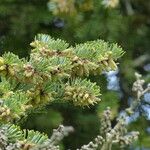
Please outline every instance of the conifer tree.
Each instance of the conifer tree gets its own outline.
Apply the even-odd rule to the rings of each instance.
[[[15,122],[19,122],[22,116],[26,116],[32,110],[43,107],[54,101],[71,102],[76,106],[89,107],[101,101],[100,87],[86,78],[90,75],[98,75],[108,71],[117,69],[117,61],[124,53],[121,47],[116,44],[111,44],[102,40],[90,41],[82,44],[78,44],[73,47],[63,40],[55,39],[48,35],[39,34],[31,44],[32,48],[30,56],[28,59],[22,58],[21,59],[16,55],[9,52],[0,57],[0,73],[1,77],[0,88],[0,93],[1,97],[0,102],[0,148],[3,150],[38,150],[42,149],[49,150],[58,150],[59,148],[58,142],[69,133],[74,131],[72,127],[65,127],[61,125],[53,131],[51,138],[49,138],[45,135],[37,131],[29,130],[22,130],[19,126],[15,126]],[[101,147],[102,150],[111,150],[112,144],[114,143],[118,143],[122,146],[130,144],[137,138],[139,132],[134,132],[128,133],[125,126],[125,116],[118,118],[118,122],[114,128],[111,127],[110,112],[109,107],[103,114],[101,128],[101,135],[98,135],[93,142],[91,142],[87,145],[82,146],[80,150],[94,150]],[[137,74],[137,80],[132,89],[137,92],[137,101],[139,102],[142,95],[149,90],[149,86],[144,90],[142,86],[144,82],[140,78],[142,77]],[[135,104],[125,111],[128,114],[132,114],[136,106]]]

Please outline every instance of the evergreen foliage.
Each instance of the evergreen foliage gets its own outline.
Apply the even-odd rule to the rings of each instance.
[[[123,50],[115,44],[109,45],[109,43],[99,40],[77,45],[76,47],[70,46],[65,41],[58,39],[54,39],[47,35],[39,34],[31,44],[32,48],[30,58],[26,59],[21,59],[12,53],[6,53],[0,58],[1,66],[1,82],[0,86],[1,100],[0,113],[1,125],[0,129],[1,149],[24,150],[56,149],[60,149],[58,144],[63,138],[63,137],[68,135],[68,133],[73,131],[73,127],[67,127],[61,126],[56,130],[53,131],[53,135],[49,138],[45,135],[37,131],[29,130],[22,130],[13,124],[14,121],[18,121],[26,114],[28,110],[42,107],[56,100],[67,102],[69,100],[73,101],[73,105],[78,105],[83,107],[93,105],[99,101],[100,101],[100,87],[86,78],[88,76],[96,71],[99,75],[107,71],[117,69],[116,60],[123,55]],[[110,113],[111,114],[109,109],[104,112],[101,122],[100,135],[95,138],[94,142],[91,142],[87,145],[82,146],[80,150],[93,150],[99,148],[102,150],[111,150],[113,143],[119,143],[121,148],[131,144],[133,141],[137,139],[139,132],[127,132],[126,124],[125,120],[128,114],[132,115],[139,103],[142,96],[150,90],[149,84],[145,90],[143,87],[144,80],[141,80],[141,75],[136,74],[137,80],[133,85],[133,89],[137,94],[137,101],[132,104],[125,112],[125,115],[119,117],[116,125],[112,129]],[[86,67],[86,73],[84,63],[93,64],[94,68]],[[97,70],[102,70],[98,72]]]
[[[78,107],[74,107],[71,105],[61,103],[61,97],[63,94],[62,87],[55,86],[57,93],[60,93],[57,96],[53,93],[55,100],[51,99],[50,104],[43,110],[37,108],[38,104],[35,105],[36,109],[32,109],[31,105],[27,105],[26,113],[19,114],[21,115],[30,114],[28,118],[21,117],[21,124],[22,128],[28,128],[37,130],[49,134],[53,128],[55,128],[60,124],[73,125],[76,129],[74,133],[64,140],[62,144],[66,150],[70,148],[75,149],[88,142],[98,134],[99,128],[99,123],[97,114],[102,117],[103,112],[107,106],[111,106],[112,116],[112,124],[114,127],[116,115],[121,112],[127,107],[134,97],[131,91],[131,86],[135,79],[133,73],[137,71],[144,75],[145,82],[150,82],[149,70],[150,50],[149,52],[150,30],[149,26],[150,6],[150,1],[132,0],[67,0],[50,0],[49,2],[46,0],[0,0],[0,53],[3,54],[9,51],[22,57],[29,57],[30,51],[30,47],[28,43],[33,39],[34,35],[40,32],[49,34],[56,38],[62,38],[75,47],[75,43],[80,43],[89,40],[95,40],[99,38],[112,42],[117,42],[126,52],[120,63],[119,68],[114,76],[110,71],[109,76],[116,77],[118,89],[116,91],[116,84],[110,89],[106,89],[110,81],[106,79],[105,74],[102,74],[99,78],[99,73],[95,72],[93,73],[98,76],[92,76],[94,65],[89,63],[81,67],[87,75],[88,80],[96,82],[98,86],[100,85],[101,96],[102,101],[95,106],[90,105],[90,110],[85,106],[83,110]],[[136,115],[131,116],[130,130],[138,130],[140,133],[138,141],[134,147],[126,148],[124,149],[134,149],[138,148],[149,149],[150,145],[149,138],[149,95],[145,94],[143,99],[136,111]],[[15,87],[22,92],[22,88],[29,89],[32,85],[21,84],[16,86],[16,80],[3,79],[2,86],[0,86],[0,94],[7,98],[12,92]],[[14,74],[15,60],[8,69],[10,73]],[[46,63],[39,63],[44,66],[40,68],[33,59],[35,68],[39,67],[39,69],[44,70]],[[52,85],[52,89],[48,89],[48,91],[53,91],[53,86],[50,82],[44,85],[44,88],[50,84]],[[33,71],[26,71],[25,74],[30,75]],[[32,88],[28,94],[34,93],[34,88]],[[90,67],[91,71],[88,73],[86,68]],[[30,68],[30,65],[25,65],[24,68]],[[19,120],[16,119],[15,123],[20,124]],[[54,59],[53,63],[57,63],[57,59]],[[36,99],[38,93],[32,97]],[[8,110],[3,114],[5,115],[10,111]],[[78,76],[81,74],[76,74],[77,70],[74,76]],[[66,74],[65,81],[68,77],[68,74]],[[61,104],[57,103],[56,97]],[[0,69],[4,70],[7,68],[3,67]],[[114,150],[118,149],[117,147],[113,147]],[[29,60],[28,58],[25,62],[26,64]],[[67,68],[71,65],[67,62],[68,66]],[[33,105],[35,100],[31,101]],[[22,109],[23,108],[19,108],[21,113]],[[66,66],[66,62],[62,67]],[[94,127],[91,131],[91,126]],[[7,72],[1,71],[5,74]],[[20,72],[19,76],[23,74]],[[28,120],[24,122],[25,118]]]
[[[82,45],[82,44],[75,47],[71,47],[64,41],[59,39],[55,40],[47,35],[38,35],[35,39],[36,40],[30,44],[35,48],[31,52],[30,60],[24,59],[20,59],[12,53],[6,53],[0,58],[1,62],[1,74],[2,78],[1,85],[1,97],[2,101],[1,108],[1,120],[3,121],[10,122],[24,114],[30,107],[39,107],[44,105],[56,99],[65,100],[72,100],[75,105],[86,106],[92,105],[100,100],[100,90],[96,83],[93,83],[89,80],[83,78],[91,73],[98,72],[100,74],[104,71],[112,69],[113,70],[118,68],[115,62],[123,53],[122,49],[116,45],[112,45],[108,49],[108,44],[103,41],[94,41],[88,42]],[[93,64],[94,67],[91,69],[90,65],[88,69],[84,64]],[[82,56],[81,50],[86,54]],[[95,59],[93,59],[93,54],[95,54]],[[88,55],[85,53],[88,52]]]

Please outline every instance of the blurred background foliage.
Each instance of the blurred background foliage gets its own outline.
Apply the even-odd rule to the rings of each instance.
[[[24,122],[21,122],[22,127],[38,130],[47,133],[49,136],[53,128],[57,127],[60,124],[71,125],[75,128],[75,132],[63,141],[62,145],[62,149],[74,149],[81,146],[83,144],[87,143],[98,134],[100,125],[99,120],[102,111],[108,106],[112,107],[113,113],[112,120],[115,124],[116,115],[129,105],[130,101],[134,99],[134,96],[131,91],[134,80],[134,72],[137,71],[144,75],[144,79],[148,82],[150,81],[150,1],[142,0],[64,0],[0,0],[0,53],[3,54],[4,52],[11,51],[17,54],[21,57],[28,57],[30,52],[30,48],[29,44],[37,33],[47,33],[54,37],[64,39],[72,45],[89,40],[94,40],[99,38],[111,42],[116,42],[123,47],[126,53],[120,61],[118,72],[111,72],[107,74],[104,73],[102,76],[90,77],[91,81],[95,81],[101,86],[102,94],[102,102],[96,106],[89,108],[84,108],[84,109],[67,104],[53,103],[43,110],[37,110],[27,118],[23,118]],[[137,148],[142,149],[150,149],[150,95],[148,94],[144,96],[143,103],[132,118],[129,118],[130,124],[129,128],[140,131],[140,137],[137,143],[128,149],[133,149]]]

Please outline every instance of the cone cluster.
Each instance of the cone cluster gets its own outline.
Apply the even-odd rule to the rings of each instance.
[[[66,100],[73,101],[74,105],[79,106],[84,106],[82,107],[86,106],[93,105],[99,101],[101,100],[92,93],[88,92],[86,88],[84,87],[78,87],[66,86],[64,95],[64,99]]]
[[[5,105],[4,106],[0,106],[0,120],[6,121],[6,122],[11,120],[11,112],[9,108]]]

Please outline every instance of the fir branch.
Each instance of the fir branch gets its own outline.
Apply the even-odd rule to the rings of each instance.
[[[92,61],[100,61],[104,59],[107,59],[108,56],[106,55],[109,54],[111,51],[112,53],[112,58],[115,59],[116,59],[122,56],[124,52],[123,51],[121,47],[116,44],[110,44],[102,40],[96,40],[94,41],[89,41],[85,43],[76,45],[75,50],[76,53],[78,57],[85,58],[83,59],[88,59]]]
[[[101,40],[87,42],[83,44],[79,44],[73,47],[64,41],[59,39],[55,39],[48,35],[39,34],[31,44],[34,49],[31,52],[30,59],[19,59],[19,57],[11,53],[7,53],[0,57],[0,75],[2,76],[0,86],[1,101],[0,106],[0,120],[2,124],[1,129],[3,134],[0,138],[3,142],[2,146],[4,149],[21,150],[32,149],[30,150],[50,149],[50,150],[54,149],[58,150],[59,148],[58,142],[69,133],[73,131],[73,127],[67,127],[61,126],[55,131],[49,140],[45,135],[38,132],[30,131],[24,132],[16,126],[6,124],[18,119],[28,111],[32,109],[39,108],[55,100],[72,101],[75,106],[81,106],[83,107],[93,105],[100,101],[100,87],[94,83],[86,79],[86,76],[98,74],[99,75],[103,72],[117,69],[117,59],[123,55],[123,52],[121,48],[115,44],[110,44]],[[100,146],[105,147],[102,142],[106,141],[107,133],[103,133],[105,137],[97,136],[93,142],[81,148],[82,149],[95,149]],[[103,123],[107,124],[109,129],[111,125],[106,113]],[[4,131],[2,126],[4,126],[8,131]],[[122,133],[120,136],[125,138],[131,136],[124,137]],[[116,130],[116,132],[120,134],[120,130]],[[109,132],[107,128],[105,132]]]
[[[100,99],[99,97],[100,95],[100,88],[95,84],[97,83],[93,83],[87,80],[76,79],[72,81],[71,82],[71,83],[66,84],[65,88],[64,99],[67,100],[74,101],[72,102],[76,105],[83,106],[83,107],[86,106],[93,105],[101,100]]]
[[[39,34],[35,37],[35,41],[31,43],[31,46],[35,47],[39,49],[40,48],[42,48],[42,46],[49,49],[50,50],[56,50],[60,51],[64,50],[68,48],[69,44],[64,41],[65,40],[56,39],[56,40],[50,36],[45,34]]]
[[[38,144],[39,145],[44,143],[48,138],[48,136],[37,131],[29,130],[27,130],[27,137],[25,137],[26,141],[30,143]]]
[[[6,124],[1,126],[0,127],[0,148],[2,148],[2,150],[10,150],[8,149],[15,150],[44,150],[42,149],[55,150],[55,149],[59,150],[59,146],[58,144],[66,135],[67,137],[69,133],[74,131],[75,130],[71,127],[70,126],[66,127],[62,125],[59,126],[58,129],[54,129],[53,132],[53,133],[50,139],[48,139],[48,136],[37,131],[29,130],[21,130],[20,127],[10,124]]]

